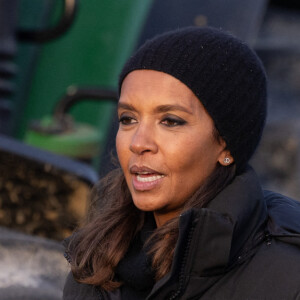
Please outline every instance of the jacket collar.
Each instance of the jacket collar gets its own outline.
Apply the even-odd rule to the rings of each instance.
[[[268,216],[267,209],[264,199],[264,195],[258,178],[254,170],[248,165],[247,171],[238,176],[236,176],[232,183],[227,186],[216,198],[211,201],[207,207],[207,209],[220,214],[229,220],[230,233],[228,232],[227,238],[230,243],[230,256],[227,261],[227,265],[231,264],[242,255],[244,251],[249,251],[257,242],[255,238],[265,225]],[[223,248],[225,246],[219,245],[219,247]],[[212,235],[209,239],[214,238]]]
[[[187,243],[191,243],[188,250],[186,266],[186,272],[190,271],[194,274],[205,276],[217,274],[221,274],[238,262],[246,258],[262,239],[264,235],[264,230],[268,215],[263,193],[257,175],[250,166],[244,173],[238,176],[222,191],[210,202],[207,208],[189,210],[181,216],[179,238],[174,257],[174,270],[176,267],[176,262],[180,261]]]

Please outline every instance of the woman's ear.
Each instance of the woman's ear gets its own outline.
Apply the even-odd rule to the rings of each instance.
[[[232,164],[233,162],[234,164],[234,159],[231,154],[229,150],[224,149],[221,153],[219,157],[218,162],[223,166],[228,166]]]

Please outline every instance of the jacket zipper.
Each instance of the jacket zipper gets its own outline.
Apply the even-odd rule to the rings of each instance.
[[[168,300],[173,300],[177,299],[182,292],[184,287],[184,281],[185,277],[184,272],[185,274],[185,269],[189,252],[192,239],[192,236],[194,232],[195,226],[192,226],[189,233],[187,243],[187,245],[185,249],[184,254],[181,265],[179,277],[179,285],[177,290],[172,294]]]
[[[64,255],[65,259],[67,260],[70,265],[71,263],[71,258],[68,252],[66,251],[65,250]]]

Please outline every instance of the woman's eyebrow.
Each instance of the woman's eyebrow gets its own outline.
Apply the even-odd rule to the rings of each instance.
[[[154,111],[158,113],[172,111],[179,111],[177,110],[185,112],[189,114],[193,114],[193,112],[187,108],[180,105],[173,105],[169,104],[171,105],[161,105],[157,107],[156,107]]]
[[[134,111],[136,112],[137,110],[132,105],[120,102],[118,104],[118,109],[122,109]]]
[[[185,112],[189,114],[193,114],[193,112],[187,108],[183,106],[174,104],[175,105],[170,104],[166,105],[160,105],[156,107],[155,106],[154,113],[162,113],[170,111],[181,111]],[[118,105],[118,109],[123,109],[133,111],[137,111],[135,107],[133,105],[125,103],[119,102]]]

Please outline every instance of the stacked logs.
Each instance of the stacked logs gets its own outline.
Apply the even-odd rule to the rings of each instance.
[[[0,151],[0,225],[30,234],[60,240],[69,235],[79,224],[82,220],[85,214],[89,190],[87,184],[81,181],[73,175],[65,173],[56,169],[49,165],[39,163],[19,157],[13,154]]]

